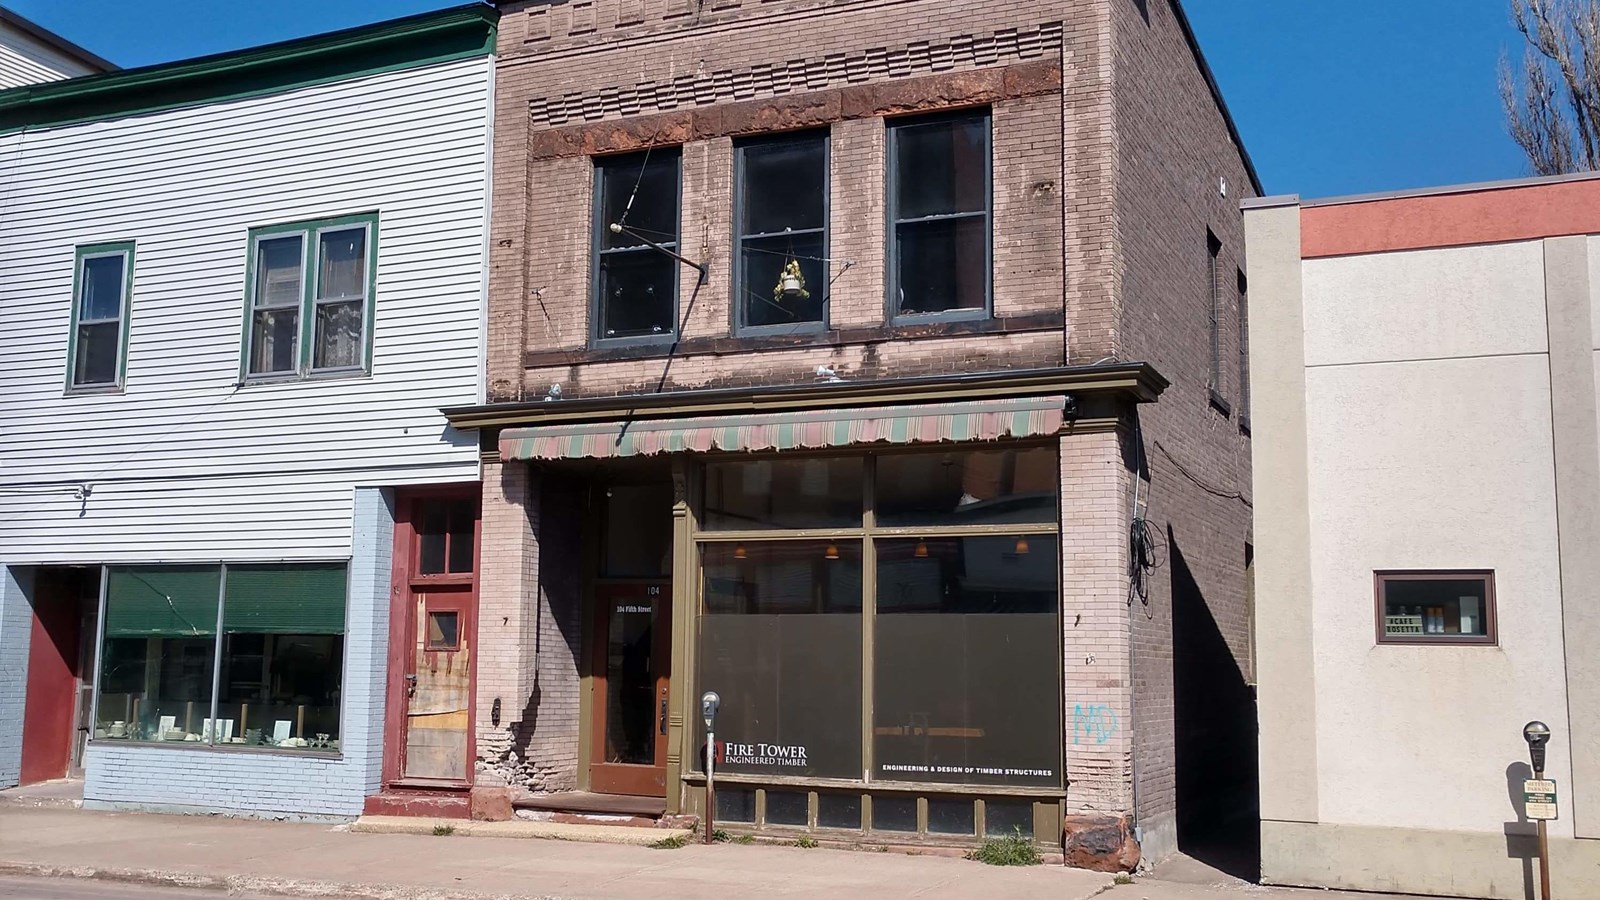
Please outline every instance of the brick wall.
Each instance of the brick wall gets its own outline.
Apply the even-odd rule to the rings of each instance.
[[[1063,435],[1060,439],[1064,652],[1065,753],[1068,782],[1067,815],[1126,815],[1132,811],[1132,771],[1134,747],[1142,738],[1133,725],[1134,700],[1130,686],[1129,625],[1126,522],[1133,479],[1125,459],[1123,438],[1116,430]]]
[[[18,785],[21,768],[22,725],[25,700],[32,624],[31,596],[33,588],[33,569],[23,567],[0,566],[0,789]]]
[[[822,364],[849,379],[1061,364],[1067,268],[1109,261],[1108,222],[1092,203],[1109,197],[1110,168],[1099,158],[1110,116],[1063,125],[1062,92],[1104,107],[1105,91],[1064,82],[1063,60],[1071,58],[1071,79],[1106,79],[1110,69],[1099,62],[1109,30],[1092,2],[1058,6],[1027,2],[736,0],[680,8],[669,3],[596,0],[582,5],[503,4],[498,77],[496,175],[488,367],[491,400],[541,397],[556,383],[568,397],[749,384],[805,383]],[[986,329],[886,328],[884,253],[885,140],[882,113],[986,104],[994,113],[995,326]],[[732,341],[731,179],[733,140],[738,134],[823,125],[831,131],[830,336],[752,348]],[[671,354],[590,352],[591,163],[585,153],[648,146],[652,141],[683,144],[682,252],[711,269],[707,285],[687,266],[680,273],[681,344]],[[1064,254],[1063,202],[1077,202],[1091,220],[1071,231],[1072,248]],[[1111,293],[1089,279],[1074,279],[1073,290],[1108,297]],[[1063,140],[1073,140],[1072,163],[1063,171]]]
[[[1055,5],[1015,0],[587,0],[573,3],[504,2],[499,51],[489,354],[490,400],[538,398],[560,383],[563,398],[807,382],[821,365],[850,380],[1139,359],[1152,362],[1175,386],[1123,434],[1075,435],[1062,446],[1067,625],[1066,724],[1072,811],[1139,815],[1175,842],[1179,758],[1174,665],[1216,647],[1174,644],[1173,566],[1157,570],[1147,601],[1128,605],[1129,470],[1147,473],[1139,495],[1164,542],[1168,527],[1184,562],[1182,598],[1195,597],[1231,661],[1244,652],[1243,562],[1249,507],[1226,493],[1248,486],[1248,444],[1235,419],[1213,412],[1206,389],[1209,350],[1205,228],[1223,240],[1225,279],[1241,264],[1238,204],[1249,178],[1171,7],[1161,0],[1088,0]],[[885,323],[885,114],[979,104],[994,110],[994,320],[976,325],[897,327]],[[823,125],[830,129],[831,332],[787,341],[743,341],[731,338],[731,173],[734,141],[744,134]],[[711,270],[705,286],[687,266],[680,273],[682,341],[670,349],[615,352],[589,347],[592,155],[655,145],[683,145],[682,250]],[[1237,397],[1237,307],[1230,284],[1223,313],[1224,394]]]
[[[1247,173],[1168,1],[1114,0],[1118,166],[1116,221],[1125,308],[1120,355],[1150,362],[1173,383],[1158,403],[1141,409],[1138,448],[1149,499],[1145,514],[1162,549],[1147,599],[1134,607],[1133,651],[1138,809],[1148,854],[1163,855],[1177,838],[1176,817],[1214,805],[1189,779],[1227,780],[1224,770],[1196,771],[1217,762],[1218,745],[1231,746],[1234,765],[1254,751],[1254,736],[1237,733],[1254,722],[1243,681],[1249,644],[1244,585],[1245,544],[1250,540],[1249,441],[1237,417],[1214,406],[1209,393],[1211,284],[1207,250],[1207,228],[1222,242],[1219,273],[1222,374],[1218,393],[1235,407],[1239,398],[1237,278],[1243,266],[1243,236],[1239,200],[1254,193]]]
[[[360,815],[364,797],[380,788],[393,526],[392,499],[380,488],[356,488],[345,641],[340,756],[329,757],[280,752],[179,748],[91,741],[86,755],[84,807],[234,815],[295,820],[347,819]]]

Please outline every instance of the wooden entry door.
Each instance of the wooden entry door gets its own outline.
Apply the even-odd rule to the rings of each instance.
[[[666,796],[666,767],[671,665],[671,582],[596,585],[595,632],[591,647],[592,699],[590,787],[594,792],[659,797]]]
[[[475,700],[479,507],[476,485],[466,489],[415,489],[400,495],[397,512],[390,634],[388,720],[386,724],[384,778],[386,783],[454,790],[463,789],[471,783],[475,750],[473,705]]]
[[[472,768],[471,709],[473,700],[472,665],[475,603],[470,588],[440,585],[413,590],[414,628],[409,671],[405,672],[405,707],[402,779],[467,781]]]

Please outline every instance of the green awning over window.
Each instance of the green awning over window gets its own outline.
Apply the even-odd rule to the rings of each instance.
[[[215,635],[221,570],[215,566],[165,566],[161,567],[112,567],[108,570],[105,633],[109,637],[193,637]]]
[[[313,634],[342,634],[345,628],[347,565],[339,564],[249,565],[228,565],[223,630],[230,633]]]
[[[981,441],[1055,434],[1064,422],[1065,395],[1058,395],[952,403],[816,410],[763,414],[508,428],[501,433],[499,447],[502,460],[544,460],[640,456],[689,451],[744,451],[839,447],[871,443],[910,444]]]

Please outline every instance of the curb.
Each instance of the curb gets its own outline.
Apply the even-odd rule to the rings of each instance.
[[[561,900],[551,895],[508,895],[432,888],[300,880],[241,875],[211,875],[174,871],[37,864],[0,860],[0,876],[65,879],[208,891],[227,896],[253,895],[286,896],[305,898],[339,898],[343,900]]]
[[[688,838],[693,835],[689,829],[674,829],[643,826],[620,826],[583,823],[560,823],[518,819],[490,822],[471,820],[376,816],[362,816],[347,828],[352,833],[379,834],[398,834],[550,840],[647,847],[676,836]]]

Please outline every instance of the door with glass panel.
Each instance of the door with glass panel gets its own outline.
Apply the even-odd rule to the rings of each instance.
[[[409,781],[468,782],[472,764],[472,715],[476,614],[475,578],[478,507],[476,496],[425,496],[413,500],[408,523],[413,533],[408,570],[409,604],[403,662],[399,669],[403,714],[401,777]]]
[[[590,768],[591,788],[594,792],[665,797],[671,657],[671,582],[597,585],[592,667],[595,687],[591,727],[593,750]]]

